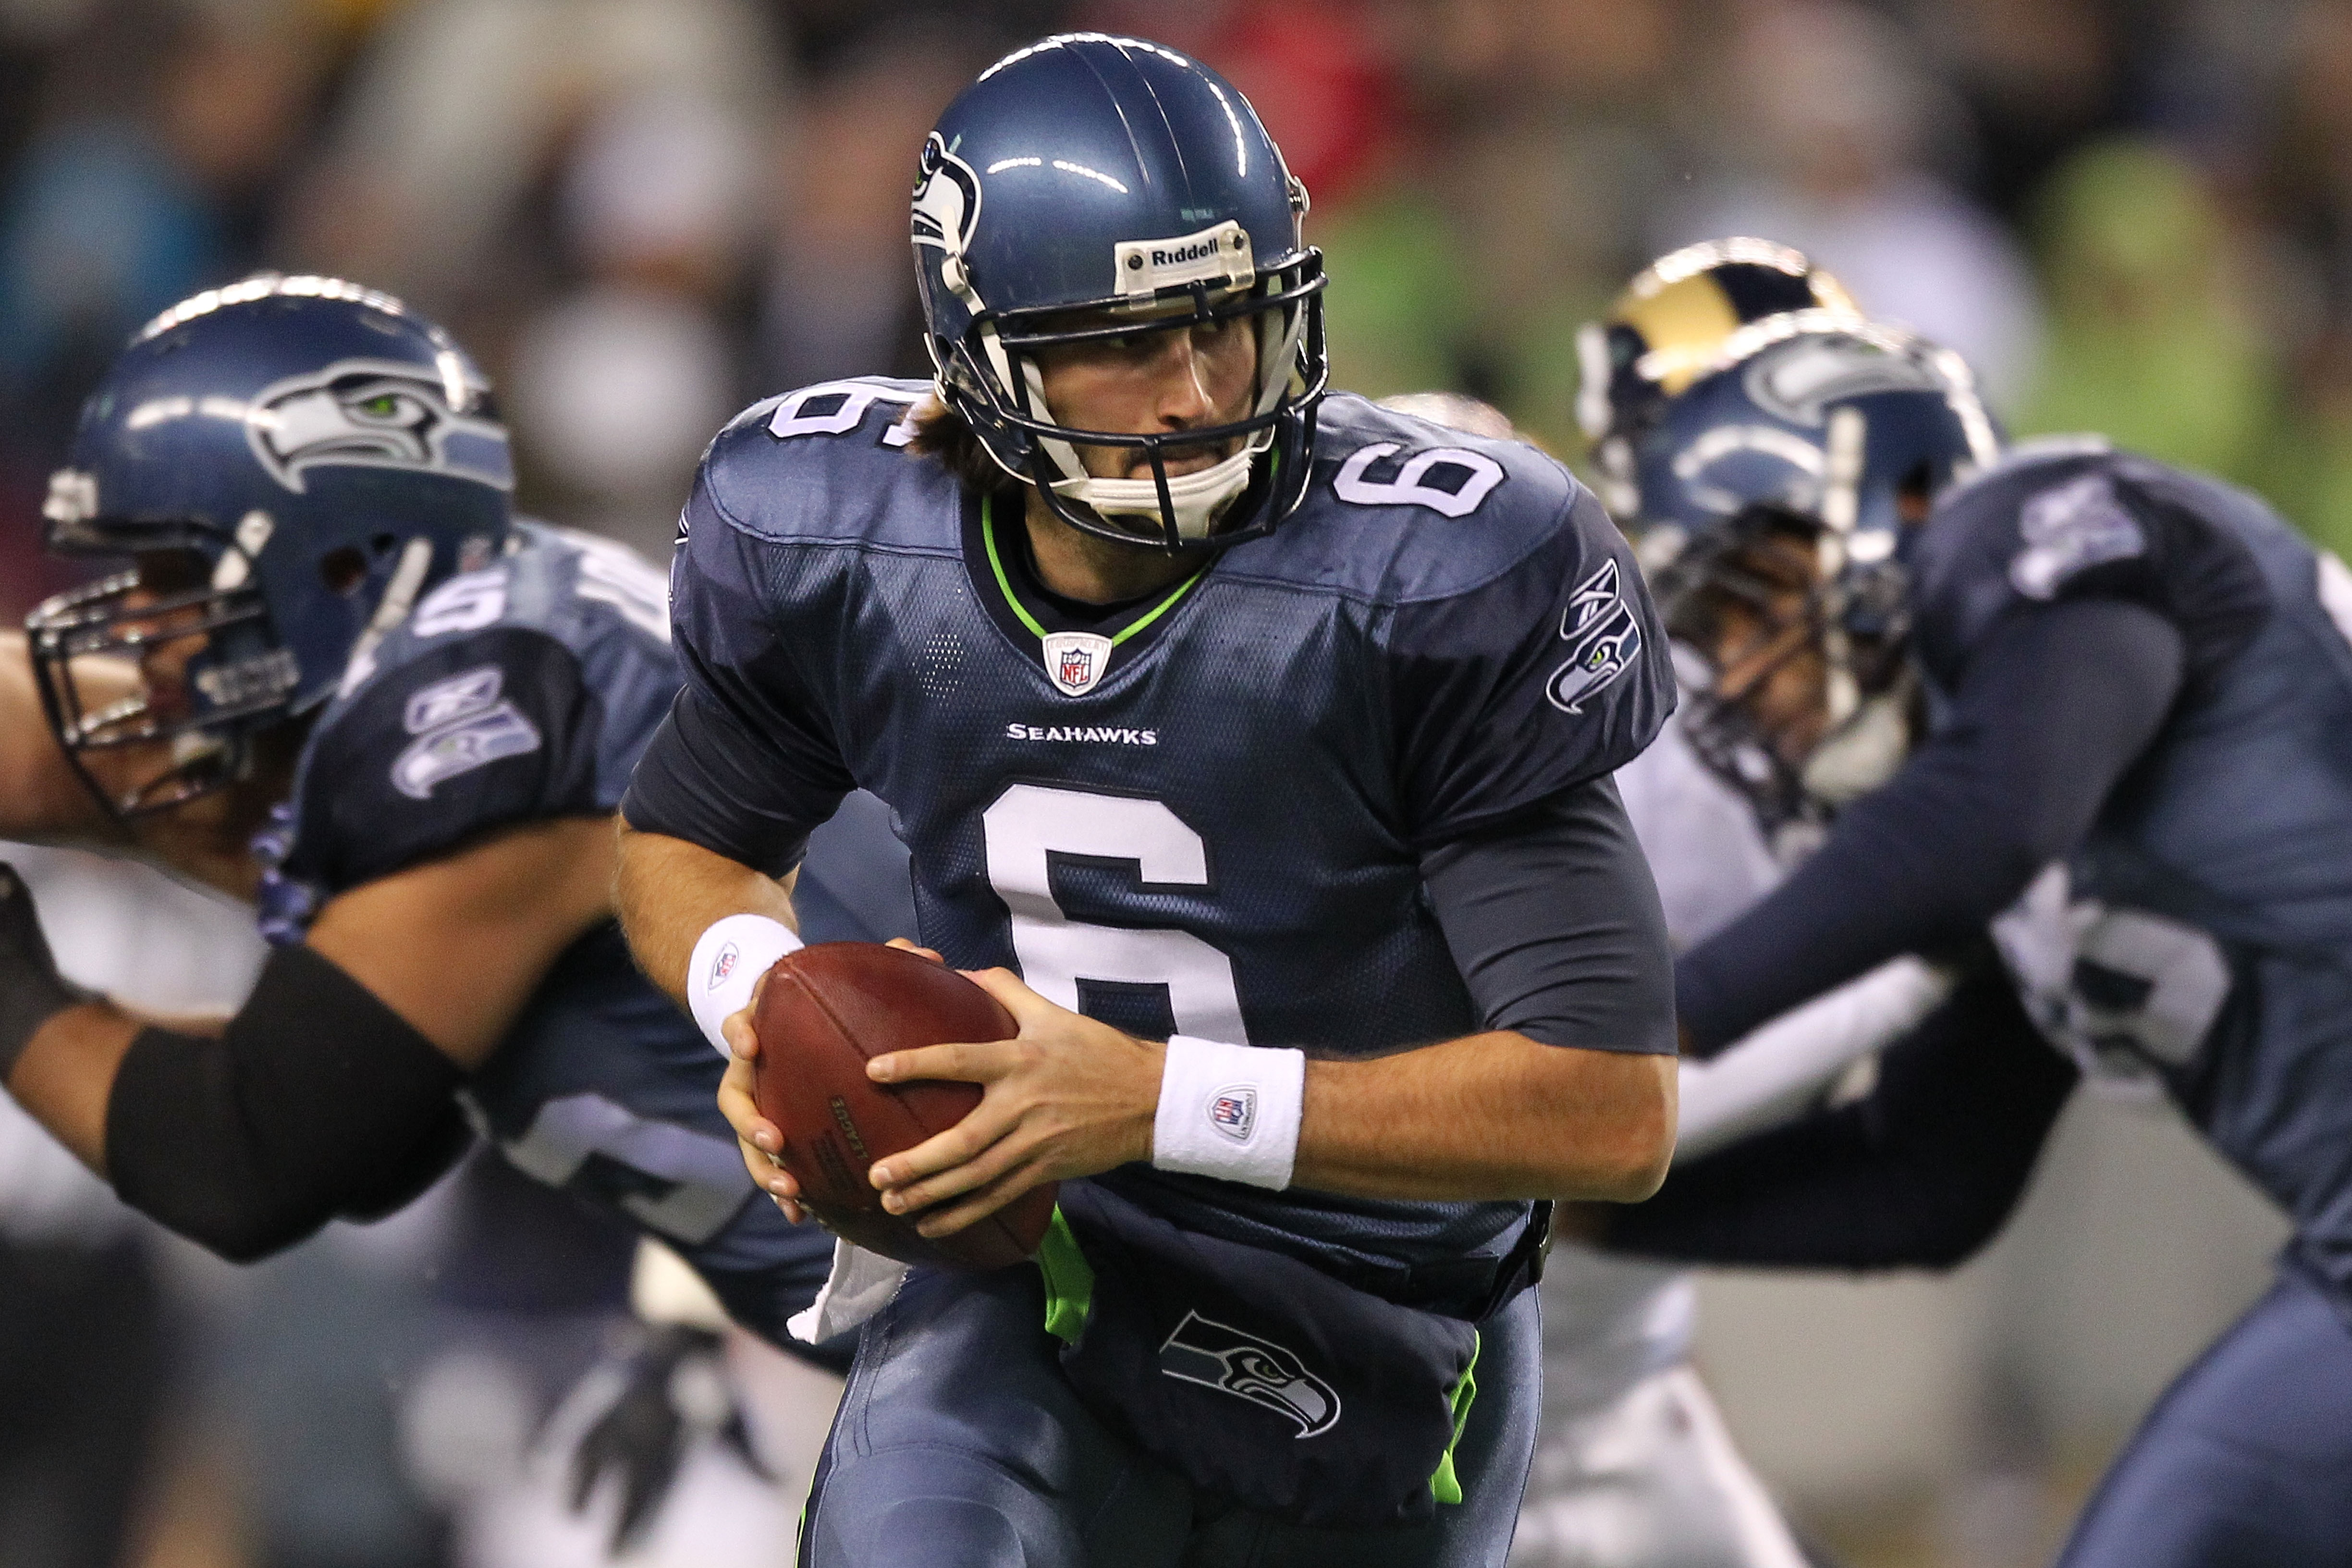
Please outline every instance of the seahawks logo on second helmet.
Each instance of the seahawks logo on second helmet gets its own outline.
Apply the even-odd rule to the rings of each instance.
[[[1189,1311],[1159,1351],[1159,1365],[1164,1375],[1217,1389],[1276,1413],[1299,1426],[1298,1438],[1313,1437],[1329,1429],[1339,1419],[1342,1404],[1336,1390],[1307,1370],[1299,1357],[1286,1347]]]
[[[303,492],[305,469],[330,466],[383,468],[444,473],[509,490],[514,484],[507,434],[497,421],[452,407],[450,389],[417,363],[353,358],[275,383],[254,397],[246,424],[248,445],[274,479],[290,491]]]

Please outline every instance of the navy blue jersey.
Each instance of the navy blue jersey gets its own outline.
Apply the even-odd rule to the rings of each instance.
[[[2186,652],[2184,687],[2156,738],[2111,793],[2081,847],[1996,929],[2038,1022],[2100,1079],[2131,1080],[2168,1092],[2221,1150],[2284,1205],[2337,1284],[2352,1286],[2352,574],[2310,548],[2251,495],[2145,459],[2081,445],[2021,453],[1945,500],[1922,534],[1916,568],[1917,656],[1931,686],[1949,692],[1992,627],[2029,605],[2077,597],[2120,598],[2157,611],[2179,630]]]
[[[610,814],[678,688],[660,572],[620,546],[590,537],[520,523],[513,548],[493,566],[445,582],[375,647],[358,658],[299,757],[294,794],[264,842],[263,924],[274,940],[298,942],[313,913],[339,893],[459,848],[493,830],[536,819]],[[715,1100],[724,1063],[689,1019],[638,973],[615,925],[606,921],[559,957],[509,1036],[462,1092],[476,1128],[527,1173],[617,1211],[694,1263],[746,1325],[782,1342],[784,1320],[812,1300],[827,1269],[831,1242],[814,1226],[794,1227],[754,1192]],[[844,891],[810,900],[811,940],[894,935],[887,826],[868,811],[832,831],[848,837],[810,870]],[[861,901],[877,924],[860,925],[848,905]]]
[[[911,851],[922,939],[960,967],[1009,965],[1046,997],[1148,1038],[1178,1033],[1361,1058],[1481,1028],[1423,889],[1418,856],[1608,773],[1647,744],[1674,700],[1664,647],[1630,555],[1596,502],[1559,466],[1526,446],[1469,437],[1339,395],[1324,405],[1307,500],[1274,534],[1234,547],[1165,593],[1098,616],[1052,600],[1030,579],[1019,502],[982,503],[936,462],[900,450],[918,384],[865,380],[813,388],[754,406],[715,441],[689,504],[671,588],[688,688],[628,800],[629,818],[777,872],[846,790],[862,786],[890,805]],[[1104,1178],[1138,1202],[1194,1228],[1371,1273],[1474,1253],[1513,1234],[1525,1205],[1396,1203],[1251,1188],[1130,1166]]]

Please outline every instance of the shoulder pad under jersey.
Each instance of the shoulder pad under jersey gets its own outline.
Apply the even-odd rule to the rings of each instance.
[[[725,525],[761,540],[861,544],[950,555],[958,549],[961,493],[956,480],[941,463],[909,454],[910,414],[929,390],[928,383],[862,377],[815,384],[754,405],[728,424],[709,447],[682,523],[682,544],[701,526]]]
[[[1484,437],[1380,407],[1354,395],[1336,395],[1325,400],[1318,416],[1313,458],[1316,475],[1299,509],[1271,535],[1236,547],[1220,570],[1391,604],[1447,597],[1476,589],[1542,549],[1564,525],[1588,529],[1595,519],[1612,541],[1616,532],[1593,506],[1591,519],[1570,520],[1576,500],[1587,493],[1561,464],[1524,442]]]

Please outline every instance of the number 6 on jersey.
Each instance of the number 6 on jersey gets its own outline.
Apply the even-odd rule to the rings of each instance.
[[[1072,1012],[1080,1010],[1079,982],[1165,986],[1177,1032],[1237,1044],[1247,1044],[1231,960],[1214,946],[1182,930],[1105,927],[1069,920],[1050,889],[1052,859],[1057,855],[1132,864],[1140,885],[1207,887],[1210,881],[1204,841],[1161,802],[1020,783],[1008,787],[982,816],[989,882],[1011,912],[1013,943],[1027,985]]]

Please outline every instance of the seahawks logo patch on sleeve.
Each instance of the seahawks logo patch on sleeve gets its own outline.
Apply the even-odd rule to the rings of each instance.
[[[1622,674],[1638,657],[1642,645],[1640,622],[1624,598],[1618,563],[1611,558],[1575,589],[1563,614],[1559,636],[1571,646],[1569,658],[1551,674],[1545,692],[1551,704],[1571,714],[1581,714],[1585,701]]]
[[[2018,591],[2029,598],[2050,600],[2066,580],[2097,564],[2143,555],[2147,546],[2142,527],[2117,496],[2107,474],[2092,473],[2032,497],[2021,510],[2019,529],[2025,547],[2012,559],[2008,575]]]
[[[402,795],[419,801],[428,799],[438,784],[504,759],[537,752],[542,744],[541,733],[530,719],[501,697],[504,670],[490,664],[419,689],[409,700],[404,711],[405,727],[415,737],[391,765],[391,782]]]

